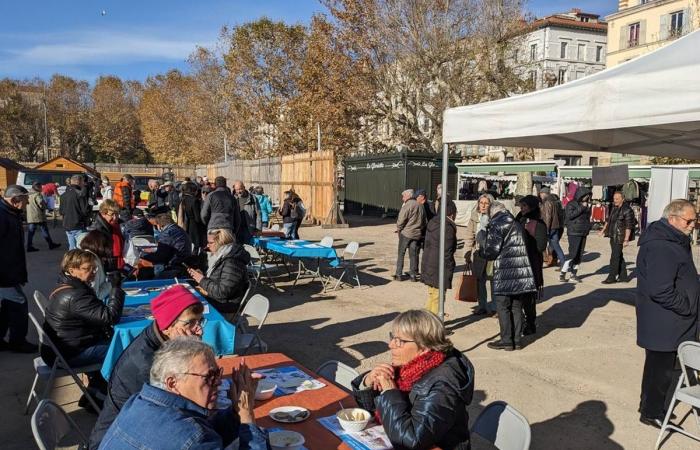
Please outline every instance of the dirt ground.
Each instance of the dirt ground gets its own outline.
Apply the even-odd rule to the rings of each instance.
[[[470,358],[476,369],[475,393],[470,412],[472,421],[484,406],[495,400],[506,401],[520,411],[532,425],[532,449],[652,449],[658,430],[639,424],[637,412],[644,351],[635,345],[634,280],[627,284],[603,285],[610,248],[606,240],[592,234],[580,272],[582,283],[560,283],[555,269],[545,270],[545,298],[538,306],[538,333],[525,341],[526,346],[522,351],[506,352],[488,349],[485,344],[498,335],[497,319],[470,316],[472,305],[452,301],[452,291],[447,292],[446,325],[452,332],[453,343]],[[397,239],[391,222],[349,217],[352,228],[323,230],[319,227],[304,227],[300,233],[302,238],[318,240],[329,234],[339,249],[355,239],[361,246],[356,258],[360,261],[362,289],[346,288],[323,294],[321,282],[304,280],[292,291],[289,281],[280,282],[281,293],[265,287],[259,291],[271,299],[271,312],[261,334],[272,351],[284,352],[312,370],[329,358],[339,360],[362,372],[387,359],[387,340],[390,322],[400,311],[424,306],[427,289],[420,283],[390,281],[396,259]],[[0,357],[0,400],[4,408],[0,425],[0,447],[7,449],[34,448],[29,416],[21,414],[33,377],[32,356],[1,352]],[[28,255],[30,280],[24,291],[29,295],[36,289],[48,294],[55,283],[61,250],[48,251],[42,241],[38,246],[42,251]],[[78,389],[60,381],[52,394],[88,434],[96,418],[77,407]],[[697,448],[697,443],[675,433],[662,447],[667,450]],[[629,269],[633,269],[636,246],[624,250]],[[59,227],[51,231],[65,245],[65,235]],[[692,419],[685,422],[692,431],[696,431]],[[29,338],[36,343],[36,334],[32,331]],[[458,272],[463,261],[458,257]]]

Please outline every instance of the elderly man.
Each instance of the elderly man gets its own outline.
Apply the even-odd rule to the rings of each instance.
[[[696,341],[698,337],[698,297],[700,293],[700,284],[691,251],[691,235],[695,227],[697,218],[694,205],[686,199],[673,200],[664,210],[662,219],[652,223],[640,237],[637,261],[637,282],[636,303],[637,325],[637,344],[645,350],[646,355],[641,386],[640,422],[660,429],[673,392],[680,373],[674,370],[678,345],[685,341]]]
[[[107,430],[130,397],[140,391],[144,383],[149,382],[149,374],[155,352],[162,347],[165,342],[180,336],[195,336],[201,338],[205,321],[203,314],[204,308],[200,300],[182,285],[175,285],[160,294],[151,301],[151,309],[154,319],[153,323],[142,331],[120,356],[111,374],[104,406],[90,436],[90,449],[98,448]]]
[[[37,346],[26,342],[26,336],[28,329],[28,303],[21,286],[27,283],[28,279],[26,264],[26,257],[23,246],[22,212],[28,201],[28,193],[25,188],[17,185],[11,185],[6,188],[0,201],[0,235],[3,241],[3,250],[0,254],[0,310],[0,350],[8,350],[24,353],[33,353],[37,351]],[[4,339],[9,329],[9,345]]]
[[[154,252],[143,254],[141,259],[151,262],[154,266],[154,274],[156,278],[166,279],[183,275],[185,273],[183,264],[187,258],[192,255],[191,248],[191,242],[187,233],[173,221],[171,213],[168,207],[164,206],[150,210],[149,213],[153,218],[153,222],[160,232],[156,249]]]
[[[403,204],[399,213],[397,223],[397,229],[395,232],[399,234],[398,256],[395,274],[392,279],[399,281],[403,280],[403,272],[404,256],[408,248],[410,265],[409,274],[411,281],[416,282],[418,273],[418,259],[419,245],[423,235],[423,231],[426,225],[426,217],[424,207],[418,204],[414,197],[414,192],[411,188],[402,192],[402,198]]]
[[[60,198],[60,202],[59,211],[63,218],[63,227],[66,232],[69,250],[77,248],[77,236],[84,232],[88,223],[91,210],[88,201],[86,188],[84,186],[84,176],[77,174],[70,177],[70,184]]]
[[[238,407],[229,406],[212,414],[217,404],[217,389],[220,383],[221,371],[217,366],[212,348],[193,336],[175,338],[165,343],[155,354],[150,372],[150,384],[144,384],[140,392],[130,398],[108,430],[99,448],[115,450],[141,448],[170,450],[185,449],[222,449],[238,438],[240,450],[262,450],[268,448],[268,440],[266,432],[255,425],[254,404],[256,381],[245,365],[234,371],[234,386],[228,393],[230,399]]]
[[[200,214],[203,223],[207,224],[207,229],[219,229],[228,228],[236,232],[240,225],[240,217],[238,203],[236,199],[231,193],[227,186],[227,179],[222,176],[217,176],[214,181],[215,189],[207,195],[203,203]]]
[[[613,206],[609,218],[600,234],[609,237],[611,249],[610,266],[610,271],[607,278],[601,282],[604,284],[610,284],[618,282],[629,282],[623,252],[623,248],[627,246],[630,241],[634,239],[634,232],[636,219],[630,206],[626,203],[622,192],[618,191],[613,194]]]
[[[147,205],[150,207],[155,205],[160,206],[164,205],[164,199],[158,196],[159,188],[159,184],[158,180],[154,179],[148,179],[148,196]]]
[[[238,203],[241,220],[240,226],[236,235],[237,241],[242,245],[248,243],[253,236],[262,229],[262,216],[259,205],[255,197],[245,188],[245,184],[242,181],[238,180],[234,182],[234,193]]]

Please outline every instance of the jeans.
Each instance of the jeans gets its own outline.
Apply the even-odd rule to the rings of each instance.
[[[34,234],[36,229],[39,228],[42,236],[48,244],[53,244],[53,242],[47,226],[46,221],[41,223],[29,223],[28,226],[27,241],[26,248],[28,249],[33,247],[33,240]]]
[[[86,230],[80,229],[76,229],[78,230],[66,230],[66,232],[68,243],[69,250],[72,250],[77,248],[77,238],[80,234],[84,232]]]
[[[520,343],[522,332],[522,298],[517,295],[503,296],[494,296],[497,306],[500,331],[500,339],[502,343],[512,345],[515,343]]]
[[[103,363],[109,347],[109,343],[99,343],[84,349],[77,355],[67,359],[67,363],[72,367],[77,367],[101,363]]]
[[[565,261],[565,257],[559,241],[560,241],[560,235],[559,230],[553,230],[548,233],[548,242],[551,248],[556,255],[559,262],[560,266],[564,264]]]
[[[416,278],[418,271],[418,252],[419,240],[411,239],[399,233],[399,239],[398,256],[395,275],[399,277],[403,275],[404,258],[407,248],[409,253],[409,260],[410,266],[409,275]]]
[[[626,280],[627,278],[626,263],[624,259],[623,250],[623,244],[614,242],[611,238],[610,243],[611,248],[610,271],[607,279],[614,280],[618,278],[621,280]]]
[[[439,312],[439,289],[434,287],[428,286],[428,299],[426,303],[425,309],[437,315]]]
[[[570,268],[571,273],[575,275],[582,258],[587,238],[586,236],[576,236],[568,235],[569,249],[569,253],[568,258],[562,267],[561,272],[568,272]]]
[[[640,401],[640,412],[642,416],[650,418],[657,418],[663,420],[664,415],[668,408],[681,372],[675,369],[676,356],[676,352],[661,352],[646,350],[646,355],[643,372]]]
[[[295,239],[296,231],[296,222],[291,222],[293,223],[284,223],[283,226],[284,231],[286,240],[287,239]]]
[[[25,342],[28,329],[28,303],[26,300],[21,303],[5,299],[0,300],[0,339],[4,339],[9,329],[9,344],[21,344]]]
[[[494,305],[494,301],[488,302],[488,293],[486,285],[487,281],[486,275],[482,278],[477,278],[477,284],[478,302],[479,308],[488,312],[494,312],[498,308]],[[491,288],[491,292],[493,292],[493,283],[494,282],[490,281]]]

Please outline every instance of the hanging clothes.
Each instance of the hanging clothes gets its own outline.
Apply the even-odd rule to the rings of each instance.
[[[479,193],[487,192],[488,190],[488,184],[486,180],[480,180],[478,184],[478,189],[477,189]]]
[[[638,201],[640,196],[640,191],[638,182],[634,180],[630,180],[623,185],[622,191],[624,196],[627,201]]]

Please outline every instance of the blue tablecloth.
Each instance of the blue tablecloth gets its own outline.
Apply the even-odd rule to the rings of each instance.
[[[268,244],[271,242],[277,241],[281,241],[282,239],[278,237],[266,237],[254,236],[251,240],[251,245],[268,250]]]
[[[105,380],[109,380],[112,371],[119,357],[124,350],[141,332],[144,328],[152,323],[151,319],[143,317],[146,314],[150,314],[150,309],[139,312],[132,309],[141,305],[149,305],[151,300],[163,291],[155,292],[148,292],[144,295],[127,295],[125,301],[125,309],[130,308],[131,317],[125,313],[120,321],[114,328],[114,335],[103,364],[101,372]],[[230,323],[199,294],[196,290],[195,293],[206,306],[204,316],[207,320],[204,330],[203,340],[212,346],[216,355],[230,355],[234,353],[235,326]],[[174,279],[128,282],[122,283],[125,290],[136,288],[151,288],[168,286],[176,283]]]
[[[322,246],[318,243],[314,243],[304,240],[268,240],[266,249],[294,258],[318,258],[332,260],[334,261],[338,259],[335,249]]]

